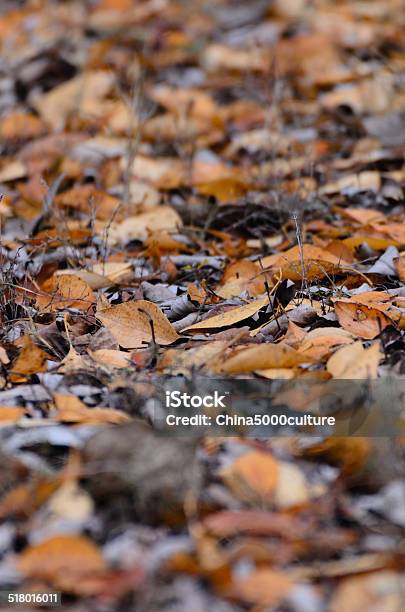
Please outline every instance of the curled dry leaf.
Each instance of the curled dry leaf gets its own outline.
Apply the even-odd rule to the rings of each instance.
[[[266,343],[268,344],[255,345],[239,351],[228,359],[223,365],[221,370],[227,374],[234,373],[252,372],[256,370],[264,370],[274,368],[291,368],[300,364],[311,362],[311,359],[284,343],[274,344]]]
[[[144,348],[144,345],[152,341],[152,324],[154,331],[156,342],[163,345],[169,345],[176,341],[179,337],[169,321],[161,311],[157,305],[146,300],[139,300],[135,302],[126,302],[97,312],[96,316],[111,333],[118,343],[124,348]]]
[[[43,311],[50,312],[66,308],[74,308],[83,311],[87,311],[96,301],[95,296],[91,288],[86,281],[73,274],[67,274],[65,275],[55,275],[45,283],[42,288],[46,294],[39,295],[36,299],[37,304]]]
[[[73,592],[80,592],[80,581],[88,579],[98,577],[106,571],[106,564],[98,547],[88,538],[81,536],[60,535],[51,538],[39,544],[26,548],[19,556],[17,561],[19,570],[28,578],[45,581],[56,588]]]
[[[202,321],[185,328],[181,331],[185,332],[214,329],[216,328],[227,327],[251,317],[263,307],[269,304],[268,296],[265,296],[242,306],[230,309],[221,314],[210,317]]]
[[[377,378],[378,366],[384,355],[380,350],[379,342],[374,343],[373,345],[365,349],[361,341],[359,341],[343,347],[336,351],[329,359],[326,366],[328,371],[335,379],[364,379],[369,378],[373,379]]]
[[[245,454],[235,460],[230,467],[226,468],[222,473],[222,477],[235,494],[236,496],[245,501],[255,504],[269,504],[274,502],[274,494],[277,484],[279,473],[279,465],[277,461],[271,454],[258,451],[253,451]]]
[[[392,320],[379,309],[360,303],[337,301],[335,304],[335,311],[341,326],[348,331],[361,338],[368,339],[372,339],[379,335],[386,327],[392,324]]]

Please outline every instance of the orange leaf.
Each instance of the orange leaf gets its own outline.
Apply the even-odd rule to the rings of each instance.
[[[17,421],[26,414],[25,408],[20,407],[16,407],[0,406],[0,422],[8,422],[6,421],[13,422]]]
[[[225,362],[221,368],[223,372],[229,373],[235,373],[252,372],[256,370],[264,370],[272,368],[289,368],[304,363],[312,361],[310,357],[303,355],[285,343],[273,344],[267,343],[259,345],[256,344],[246,349],[239,351]]]
[[[335,304],[335,311],[341,326],[348,331],[364,339],[372,339],[379,335],[384,328],[392,324],[391,319],[380,310],[374,307],[370,307],[364,304],[348,302],[338,301]]]
[[[279,472],[279,466],[277,461],[270,454],[257,451],[253,451],[241,456],[235,460],[231,466],[223,471],[222,475],[224,479],[236,495],[243,500],[253,503],[268,503],[272,501],[278,478]]]
[[[235,583],[232,589],[232,595],[246,603],[273,609],[283,600],[293,586],[293,582],[287,574],[282,572],[264,568],[254,570],[249,576],[240,579]]]
[[[67,308],[73,308],[84,311],[87,311],[95,301],[95,296],[88,283],[77,276],[73,274],[68,274],[64,275],[55,275],[43,284],[43,290],[49,294],[36,297],[38,307],[47,312]]]
[[[273,255],[263,258],[262,263],[263,267],[270,266],[275,272],[281,268],[283,278],[287,278],[293,281],[298,281],[302,279],[303,273],[302,258],[304,263],[304,274],[307,280],[313,280],[317,278],[322,278],[329,274],[342,273],[349,264],[329,251],[313,245],[305,244],[302,249],[302,254],[298,244],[287,251],[280,254],[277,257]]]
[[[10,381],[14,383],[22,382],[26,380],[26,378],[35,373],[46,371],[47,367],[46,362],[49,356],[37,346],[29,336],[23,336],[16,344],[22,348],[16,360],[12,365],[10,375]]]
[[[18,559],[19,570],[27,577],[48,582],[56,588],[60,588],[67,591],[75,592],[80,586],[80,581],[99,576],[106,571],[106,565],[99,549],[90,539],[80,536],[61,535],[53,537],[37,545],[29,547],[22,552]]]

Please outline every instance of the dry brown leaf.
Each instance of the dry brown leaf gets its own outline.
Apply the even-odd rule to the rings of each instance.
[[[20,140],[37,138],[43,135],[46,131],[46,127],[43,121],[31,113],[14,112],[4,117],[0,122],[0,137],[5,140]]]
[[[358,473],[364,468],[372,450],[372,447],[369,439],[362,437],[335,437],[328,438],[307,448],[303,451],[303,455],[312,459],[325,459],[333,464],[340,466],[344,475],[347,476]]]
[[[163,345],[173,344],[179,337],[171,324],[156,304],[145,300],[139,300],[134,302],[127,302],[113,306],[105,310],[97,311],[96,316],[111,333],[119,344],[124,348],[144,348],[146,344],[152,341],[152,323],[154,331],[156,342]]]
[[[25,164],[19,160],[15,160],[7,164],[0,169],[0,183],[3,183],[18,180],[24,178],[27,174],[27,168]]]
[[[305,278],[310,281],[318,278],[322,278],[327,275],[344,271],[348,268],[349,264],[327,250],[308,244],[303,245],[302,254],[298,245],[276,256],[272,255],[262,259],[262,264],[264,268],[270,267],[275,272],[281,269],[282,274],[282,278],[287,278],[293,281],[298,281],[302,279],[302,256],[305,264]]]
[[[330,608],[331,612],[356,612],[359,610],[378,610],[390,612],[399,611],[403,606],[403,586],[405,575],[387,569],[386,571],[381,571],[350,577],[343,580],[338,586],[332,597],[331,606]],[[363,571],[360,567],[358,571]]]
[[[65,395],[57,393],[54,396],[55,405],[57,409],[56,419],[61,422],[95,424],[107,424],[105,423],[116,424],[125,423],[132,420],[127,414],[119,410],[107,408],[88,408],[78,397],[71,395]]]
[[[121,242],[127,242],[130,240],[146,240],[151,233],[164,230],[168,231],[175,230],[181,227],[182,223],[181,219],[174,209],[169,206],[158,206],[149,211],[145,212],[133,217],[129,217],[120,223],[112,223],[109,228],[108,233],[108,242],[112,245]]]
[[[365,304],[359,303],[345,302],[340,300],[335,302],[335,311],[341,326],[352,334],[364,339],[372,339],[379,335],[384,328],[392,324],[392,320],[385,314],[381,310],[374,307],[370,307]]]
[[[231,592],[233,596],[247,604],[273,609],[277,607],[287,595],[293,586],[293,582],[287,574],[279,571],[265,568],[261,568],[255,570],[246,577],[240,578],[233,586]]]
[[[231,466],[222,471],[222,477],[235,494],[236,496],[245,501],[255,504],[271,504],[274,500],[274,494],[277,484],[279,473],[279,466],[278,462],[271,454],[258,451],[253,451],[245,454],[235,460]]]
[[[366,349],[365,350],[360,340],[338,350],[329,358],[326,368],[335,379],[356,379],[377,378],[378,366],[384,355],[380,350],[379,341]]]
[[[192,325],[181,330],[185,332],[202,330],[206,330],[230,326],[243,320],[249,318],[269,303],[268,297],[265,296],[242,306],[236,307]]]
[[[103,365],[116,368],[126,368],[130,366],[130,355],[122,351],[111,349],[100,349],[95,351],[88,351],[88,353],[94,361]]]
[[[248,348],[239,351],[224,362],[221,370],[227,374],[234,373],[252,372],[258,370],[264,370],[274,368],[290,368],[303,363],[309,363],[311,359],[300,353],[288,345],[283,343],[275,344],[266,343],[260,345],[256,344]]]
[[[202,346],[187,350],[181,349],[169,349],[163,356],[159,363],[159,369],[164,370],[172,375],[176,375],[189,373],[192,369],[197,370],[211,370],[216,368],[219,357],[221,357],[227,345],[225,341],[213,341]]]
[[[330,355],[337,348],[342,345],[350,344],[354,341],[353,337],[349,334],[346,336],[338,333],[334,335],[331,331],[329,334],[318,335],[305,338],[298,350],[301,353],[315,361],[321,361]],[[307,335],[309,336],[311,332]]]
[[[216,294],[225,299],[235,297],[246,291],[251,296],[255,296],[263,294],[265,290],[264,275],[260,275],[260,269],[257,264],[249,260],[240,260],[230,264],[225,268],[220,286],[215,289]]]
[[[114,76],[111,72],[105,71],[95,71],[78,75],[56,87],[36,99],[34,105],[44,120],[48,123],[56,130],[64,127],[65,122],[71,113],[78,112],[83,116],[90,115],[101,115],[105,113],[102,103],[103,98],[109,93],[114,81]]]
[[[19,556],[17,560],[18,568],[26,578],[45,581],[55,587],[74,592],[82,580],[103,574],[107,568],[99,548],[88,538],[81,536],[60,535],[52,537],[39,544],[26,548]]]
[[[48,295],[39,295],[36,299],[38,307],[45,312],[52,312],[60,309],[69,308],[74,308],[83,311],[88,311],[96,300],[95,296],[90,286],[83,280],[74,274],[67,274],[63,275],[55,275],[45,283],[42,288]]]
[[[0,406],[0,423],[11,422],[16,422],[26,414],[26,409],[21,407],[16,407]]]
[[[15,343],[17,347],[22,348],[17,358],[12,365],[10,375],[9,377],[11,382],[16,383],[23,382],[31,375],[37,373],[47,371],[47,362],[49,355],[39,348],[33,341],[31,337],[25,335]]]
[[[340,211],[342,215],[363,225],[367,225],[373,222],[380,221],[384,222],[385,218],[383,214],[379,211],[374,209],[366,208],[345,208]],[[361,177],[366,174],[371,181],[371,174],[374,178],[375,174],[378,178],[378,188],[380,183],[380,178],[379,173],[375,172],[370,173],[363,173],[359,175],[353,175],[359,177],[359,181],[361,184]],[[345,177],[348,179],[350,177]]]

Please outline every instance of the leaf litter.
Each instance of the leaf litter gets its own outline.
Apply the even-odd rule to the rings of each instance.
[[[11,3],[0,12],[0,43],[4,57],[0,70],[0,276],[0,441],[1,589],[60,589],[67,597],[65,609],[208,610],[315,610],[399,609],[403,599],[404,561],[403,546],[404,438],[330,438],[160,437],[151,427],[156,376],[180,375],[191,381],[195,375],[265,381],[326,380],[399,381],[405,373],[405,253],[403,141],[404,125],[402,8],[396,0],[374,3],[291,0],[194,2],[192,8],[174,0],[103,0],[93,3],[43,1]],[[304,410],[311,398],[285,386],[279,395],[292,409]]]

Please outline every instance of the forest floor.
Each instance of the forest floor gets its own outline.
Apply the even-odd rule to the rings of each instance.
[[[405,92],[404,15],[402,1],[260,0],[244,1],[120,0],[2,2],[0,9],[0,460],[0,610],[8,609],[7,592],[60,592],[69,612],[231,612],[256,611],[315,612],[400,611],[405,597],[405,450],[403,424],[405,389],[405,235],[404,198]],[[261,392],[290,414],[307,415],[330,388],[340,402],[340,432],[308,429],[176,428],[168,436],[161,385],[168,381],[195,394],[236,392],[247,415],[259,409],[247,391]]]

